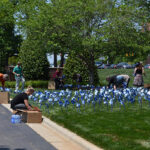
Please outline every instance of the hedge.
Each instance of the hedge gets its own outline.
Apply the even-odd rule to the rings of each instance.
[[[28,87],[29,85],[35,88],[48,88],[48,81],[39,80],[33,81],[29,80],[31,81],[26,81],[25,83],[25,87]],[[6,81],[5,87],[11,88],[15,88],[16,82],[14,81]],[[20,88],[22,86],[21,82],[20,84]]]

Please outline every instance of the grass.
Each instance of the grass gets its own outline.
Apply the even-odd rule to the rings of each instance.
[[[142,109],[137,101],[132,104],[126,104],[125,109],[122,107],[120,110],[120,105],[116,104],[113,109],[113,110],[109,107],[103,104],[99,105],[96,105],[95,110],[92,104],[86,105],[86,108],[83,107],[79,110],[72,105],[69,105],[69,107],[61,109],[58,105],[54,106],[49,106],[48,108],[44,105],[41,107],[43,114],[52,120],[56,122],[62,126],[72,131],[91,142],[100,147],[106,150],[149,150],[150,148],[150,110],[150,106],[147,101],[143,100],[143,104]],[[132,86],[133,80],[133,69],[119,69],[121,70],[113,69],[114,70],[108,69],[103,70],[98,70],[99,72],[100,80],[103,85],[105,85],[108,83],[105,80],[106,76],[110,75],[119,74],[126,74],[130,75],[131,79],[129,86]],[[150,70],[145,70],[147,75],[144,79],[145,83],[150,83]],[[40,107],[40,105],[31,101],[29,102],[32,104]],[[15,95],[10,95],[13,96]]]
[[[133,75],[133,69],[98,69],[98,72],[100,80],[100,84],[102,85],[106,85],[109,83],[106,81],[106,77],[109,76],[120,74],[126,74],[130,76],[130,80],[129,87],[132,87],[133,85],[134,76]],[[144,81],[144,83],[150,83],[150,69],[145,69],[145,74],[147,75],[143,77]]]
[[[98,146],[107,150],[146,150],[150,149],[150,113],[150,109],[149,105],[147,101],[143,101],[143,105],[142,110],[138,103],[130,104],[124,109],[122,107],[121,110],[117,104],[112,111],[111,108],[107,108],[103,103],[100,107],[96,105],[95,112],[92,105],[86,106],[85,112],[83,106],[80,111],[72,106],[67,107],[69,108],[64,108],[61,111],[60,107],[56,106],[53,109],[53,106],[49,107],[49,114],[45,105],[40,108],[43,110],[43,114],[52,120],[76,133],[91,142]]]

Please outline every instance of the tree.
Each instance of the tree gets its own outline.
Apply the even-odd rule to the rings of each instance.
[[[80,84],[85,85],[86,85],[90,83],[89,80],[89,71],[83,60],[76,56],[77,55],[74,52],[70,53],[70,54],[64,66],[63,74],[65,75],[65,83],[76,85],[77,83],[75,79],[74,80],[74,75],[79,74],[81,75],[82,79],[82,83]],[[99,84],[99,79],[96,66],[95,67],[94,72],[95,70],[94,75],[95,80],[93,84],[94,85],[99,85],[100,83]]]
[[[108,24],[106,25],[104,30],[106,39],[105,38],[104,44],[103,46],[105,51],[105,55],[108,55],[110,59],[110,63],[115,63],[113,62],[119,63],[116,61],[123,61],[121,60],[127,61],[131,61],[144,60],[146,57],[148,51],[146,50],[148,45],[146,44],[147,42],[145,38],[147,37],[147,36],[143,34],[141,30],[143,22],[145,17],[143,12],[144,11],[139,8],[139,5],[137,1],[120,0],[112,9],[112,13],[111,13],[109,18],[106,23]],[[126,54],[133,54],[129,56],[127,57],[126,58]],[[113,56],[118,56],[116,57]]]
[[[71,1],[66,0],[62,1],[59,1],[55,0],[57,1],[52,1],[54,7],[52,9],[54,14],[57,10],[59,10],[59,14],[55,14],[55,18],[54,21],[57,27],[60,29],[58,34],[56,38],[61,39],[62,42],[59,42],[59,45],[66,47],[68,51],[68,53],[74,52],[76,57],[79,57],[84,63],[87,68],[89,77],[89,83],[92,84],[96,81],[94,73],[95,71],[95,58],[97,58],[96,54],[101,51],[100,47],[100,43],[102,42],[100,38],[100,27],[104,24],[103,21],[107,18],[107,14],[110,13],[110,8],[112,4],[109,0],[105,1],[105,2],[101,0],[95,1],[87,1],[85,2],[84,0],[80,1],[80,0],[75,1],[71,0]],[[63,37],[63,39],[60,38]]]
[[[32,39],[30,42],[30,37],[27,38],[29,39],[24,40],[24,42],[22,44],[19,55],[20,59],[22,63],[23,69],[24,74],[26,79],[31,80],[46,80],[48,79],[49,71],[49,64],[46,58],[46,54],[45,52],[37,41],[33,42]],[[39,45],[38,48],[37,50],[37,45]]]
[[[87,68],[89,77],[90,84],[94,83],[96,79],[94,74],[95,70],[95,61],[100,55],[108,57],[112,62],[116,60],[115,56],[121,60],[121,58],[125,59],[129,61],[134,58],[135,59],[144,53],[143,60],[146,55],[147,44],[146,37],[140,30],[141,24],[143,18],[140,14],[142,10],[137,9],[139,4],[123,0],[118,1],[116,0],[76,0],[52,0],[48,3],[43,0],[36,0],[34,1],[24,1],[18,2],[18,11],[21,12],[17,14],[18,20],[18,26],[20,26],[25,36],[26,44],[30,48],[30,44],[34,43],[34,50],[38,49],[40,46],[44,52],[55,53],[70,54],[74,53],[74,56],[80,58]],[[125,58],[125,54],[131,52],[137,54],[132,57]],[[145,43],[141,43],[142,40]],[[143,50],[143,44],[145,48]]]
[[[18,53],[18,51],[21,41],[21,37],[15,34],[15,32],[14,27],[15,29],[14,21],[15,23],[13,15],[14,13],[14,5],[8,0],[1,0],[0,3],[0,67],[0,72],[4,72],[4,67],[8,65],[8,58],[16,53]]]

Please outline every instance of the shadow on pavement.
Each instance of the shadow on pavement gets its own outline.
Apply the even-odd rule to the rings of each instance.
[[[27,150],[23,148],[18,148],[12,149],[7,146],[1,146],[0,144],[0,150]]]

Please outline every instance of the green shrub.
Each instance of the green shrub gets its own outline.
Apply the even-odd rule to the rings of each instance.
[[[22,43],[21,49],[19,53],[20,60],[22,63],[23,71],[26,78],[26,79],[31,80],[47,80],[48,78],[49,68],[49,64],[47,60],[46,53],[46,51],[38,46],[37,45],[39,44],[34,41],[36,43],[30,43],[28,42],[32,42],[28,39]]]
[[[38,80],[34,81],[26,81],[25,83],[25,87],[28,87],[29,85],[35,88],[47,88],[48,86],[48,81]],[[11,88],[15,88],[16,81],[15,83],[15,81],[7,81],[5,85],[6,87]],[[21,82],[20,84],[20,88],[22,86]]]
[[[73,78],[74,74],[80,74],[82,77],[82,83],[80,84],[84,85],[89,84],[90,80],[89,82],[89,71],[86,65],[85,66],[85,62],[83,61],[73,53],[71,54],[70,54],[67,60],[65,65],[64,66],[63,74],[65,75],[65,83],[67,84],[71,84],[75,85],[77,84],[75,80]],[[97,69],[95,65],[94,68],[95,66],[94,71],[94,77],[95,75],[94,80],[95,78],[94,83],[96,85],[100,84],[99,83],[99,79]]]
[[[15,86],[16,82],[14,81],[8,81],[5,83],[5,87],[10,88],[15,88]]]

